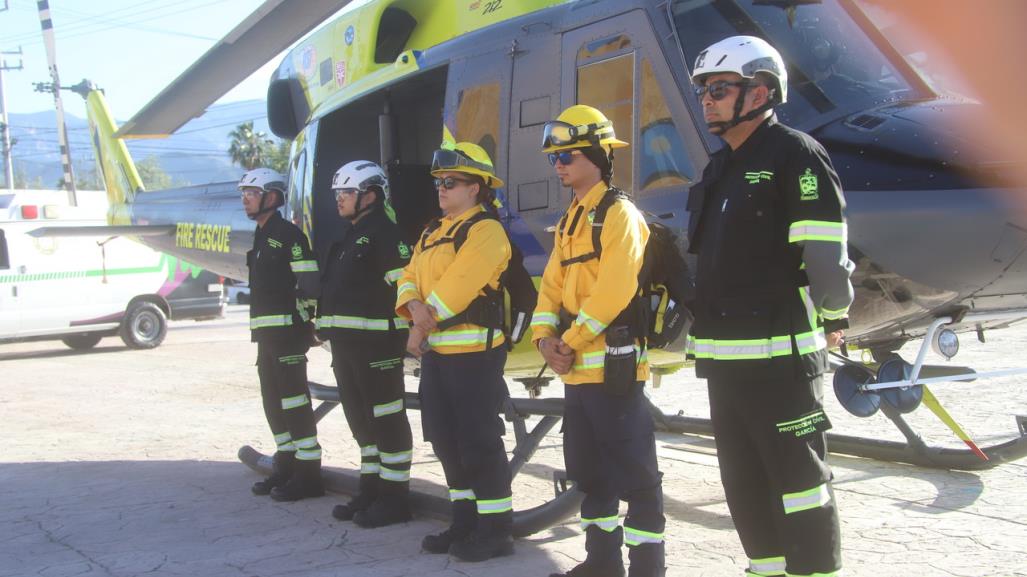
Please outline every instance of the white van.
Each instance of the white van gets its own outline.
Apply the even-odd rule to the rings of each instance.
[[[76,350],[94,347],[105,336],[119,335],[128,347],[140,349],[157,347],[165,337],[168,319],[215,318],[223,315],[225,303],[222,278],[124,237],[94,236],[33,236],[32,232],[42,228],[106,226],[107,199],[104,192],[78,191],[78,206],[70,206],[64,191],[19,191],[13,194],[0,194],[0,343],[31,340],[59,339]]]

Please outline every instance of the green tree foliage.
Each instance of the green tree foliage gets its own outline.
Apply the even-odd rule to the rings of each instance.
[[[239,125],[232,131],[228,135],[231,140],[229,148],[229,153],[233,162],[248,170],[267,165],[269,158],[273,153],[274,148],[273,141],[263,132],[254,131],[253,122],[249,121]]]
[[[144,186],[148,190],[157,190],[171,188],[174,184],[170,175],[165,172],[161,166],[159,161],[156,157],[152,155],[136,163],[136,167]]]
[[[270,145],[270,151],[267,157],[267,166],[272,169],[283,174],[287,175],[290,157],[291,141],[283,140],[275,144]]]

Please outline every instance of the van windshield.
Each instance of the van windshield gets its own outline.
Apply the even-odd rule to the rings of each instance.
[[[787,103],[776,110],[783,122],[807,130],[828,120],[824,115],[834,118],[895,101],[925,99],[934,95],[852,4],[833,0],[677,0],[672,4],[672,12],[687,64],[691,68],[699,52],[715,42],[734,35],[750,35],[764,38],[780,51],[786,63],[789,81]]]

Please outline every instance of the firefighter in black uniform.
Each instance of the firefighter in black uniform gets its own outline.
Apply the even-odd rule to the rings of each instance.
[[[377,164],[367,161],[354,161],[344,165],[335,173],[332,185],[340,215],[352,223],[342,240],[332,245],[322,266],[324,273],[317,325],[319,334],[331,342],[333,366],[342,405],[353,436],[361,448],[361,472],[358,494],[348,503],[334,507],[332,515],[341,520],[352,520],[361,527],[378,527],[410,520],[408,492],[412,454],[412,436],[404,405],[403,359],[408,332],[408,322],[394,314],[397,281],[410,258],[410,250],[402,240],[389,200],[389,185],[386,175]]]
[[[728,145],[714,153],[699,182],[691,189],[688,202],[690,251],[698,255],[696,315],[688,347],[695,356],[697,375],[708,379],[711,413],[723,484],[730,511],[749,561],[746,576],[835,576],[841,568],[839,522],[826,456],[825,431],[831,427],[822,405],[822,383],[829,347],[841,342],[853,293],[849,279],[853,266],[847,255],[843,196],[837,175],[824,148],[811,137],[778,123],[772,107],[785,102],[788,88],[784,62],[776,50],[758,37],[736,36],[714,44],[698,55],[692,77],[710,132],[720,136]]]
[[[245,173],[239,183],[244,209],[248,217],[257,222],[253,247],[247,254],[251,295],[250,314],[251,339],[258,345],[257,365],[265,413],[277,447],[270,477],[253,485],[252,492],[280,501],[291,501],[324,495],[320,470],[321,452],[307,386],[306,355],[312,335],[310,330],[314,306],[320,290],[320,282],[317,263],[310,250],[308,240],[301,230],[280,215],[277,209],[285,203],[286,182],[282,175],[270,169],[258,168]]]

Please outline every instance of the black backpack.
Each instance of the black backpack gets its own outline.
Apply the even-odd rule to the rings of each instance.
[[[485,294],[478,297],[462,312],[437,324],[438,328],[443,330],[459,324],[467,323],[502,331],[508,338],[509,349],[521,340],[526,332],[537,302],[538,293],[531,276],[524,266],[523,254],[507,233],[511,248],[511,256],[506,269],[500,276],[498,289],[493,289],[487,285],[481,289]],[[450,242],[454,243],[454,250],[458,252],[466,240],[472,226],[478,222],[488,219],[499,221],[498,215],[487,210],[475,214],[466,220],[453,226],[458,227],[454,232],[451,227],[444,237],[428,245],[427,238],[441,226],[441,219],[433,220],[421,235],[421,251]],[[509,294],[510,316],[507,320],[504,293]],[[487,349],[491,348],[491,331],[488,336]]]
[[[644,340],[645,347],[653,348],[665,348],[686,333],[693,320],[692,314],[686,305],[695,299],[695,288],[686,263],[676,243],[677,237],[669,227],[659,223],[647,222],[650,233],[645,249],[642,266],[638,276],[640,290],[636,297],[611,325],[625,324],[631,327],[635,336]],[[592,222],[592,237],[593,251],[561,262],[562,266],[599,258],[602,252],[601,235],[604,221],[609,208],[618,200],[632,202],[630,197],[619,189],[611,186],[596,206]],[[560,229],[563,229],[564,221],[560,221]]]

